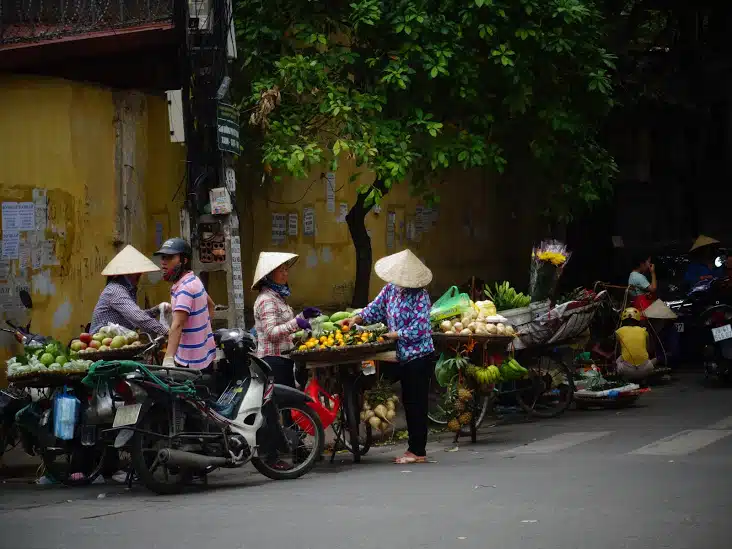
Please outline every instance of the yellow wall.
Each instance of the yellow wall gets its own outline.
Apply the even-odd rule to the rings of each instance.
[[[23,269],[18,260],[12,260],[9,280],[0,280],[0,284],[16,289],[17,284],[31,285],[34,307],[31,313],[17,307],[0,311],[0,320],[31,321],[33,331],[68,341],[78,334],[81,326],[90,321],[92,311],[105,281],[99,273],[116,252],[114,242],[119,194],[119,181],[115,159],[117,141],[115,123],[117,112],[112,90],[56,79],[0,76],[0,202],[31,202],[34,189],[46,189],[48,198],[48,218],[46,232],[38,231],[36,241],[31,240],[32,233],[22,233],[32,247],[34,242],[46,240],[52,242],[57,264],[34,269],[32,263]],[[129,242],[148,255],[154,250],[156,221],[162,225],[162,238],[178,233],[178,215],[181,197],[173,204],[172,198],[181,180],[184,167],[184,148],[169,142],[168,133],[167,106],[164,97],[142,97],[142,107],[137,114],[133,141],[135,151],[130,184],[139,192]],[[147,293],[151,304],[168,299],[167,284],[144,281],[140,294],[140,304]],[[13,355],[18,349],[8,334],[0,334],[0,360]]]
[[[381,204],[381,213],[368,213],[366,224],[371,234],[374,260],[408,247],[424,260],[435,274],[430,293],[438,295],[454,284],[461,285],[474,276],[490,280],[516,280],[517,285],[528,284],[528,264],[534,230],[533,222],[521,200],[510,200],[505,192],[489,176],[477,171],[469,173],[459,171],[446,175],[446,182],[439,187],[440,201],[434,223],[416,242],[407,240],[406,227],[415,217],[417,206],[423,204],[419,198],[411,196],[406,183],[392,188]],[[246,184],[246,180],[239,183],[239,205],[245,281],[251,280],[259,251],[288,251],[300,254],[300,260],[291,272],[292,302],[294,306],[315,305],[330,311],[336,310],[350,303],[355,276],[355,252],[345,223],[337,221],[340,203],[353,204],[359,184],[373,180],[373,176],[365,175],[357,183],[347,183],[354,169],[342,168],[336,175],[335,213],[328,212],[326,205],[326,183],[317,172],[310,179],[297,181],[289,180],[268,186]],[[272,217],[273,213],[298,214],[298,237],[288,237],[283,244],[272,243]],[[315,238],[303,236],[303,210],[314,206],[317,230]],[[394,248],[387,249],[387,214],[390,210],[396,212],[397,222]],[[384,284],[372,272],[370,293],[373,297]],[[256,294],[246,295],[247,307],[251,307]]]

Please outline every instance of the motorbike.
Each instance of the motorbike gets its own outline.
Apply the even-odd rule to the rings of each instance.
[[[128,447],[136,475],[148,489],[158,494],[177,494],[188,483],[197,478],[205,480],[210,473],[219,468],[238,468],[250,462],[263,475],[274,480],[295,479],[309,472],[320,458],[324,447],[324,430],[319,417],[312,406],[312,398],[299,390],[274,383],[270,366],[254,354],[255,347],[252,335],[240,329],[222,329],[213,333],[218,355],[215,374],[206,376],[196,370],[111,361],[93,366],[84,382],[90,384],[122,379],[126,389],[117,384],[119,394],[125,398],[125,404],[117,407],[112,428],[108,432],[116,436],[114,444],[116,448]],[[218,398],[211,387],[226,386]],[[284,463],[281,457],[293,455],[293,465]],[[310,448],[303,447],[306,438],[313,439]]]
[[[723,381],[732,381],[732,281],[728,278],[717,278],[700,282],[693,287],[684,298],[665,302],[678,316],[674,326],[679,334],[682,359],[696,363],[701,357],[706,378],[717,378]]]

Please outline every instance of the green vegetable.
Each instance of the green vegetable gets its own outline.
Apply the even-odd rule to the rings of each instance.
[[[324,332],[330,332],[335,330],[336,329],[335,324],[331,321],[325,321],[321,326],[321,330]]]
[[[345,319],[349,318],[353,315],[352,314],[347,312],[341,311],[342,312],[337,312],[330,317],[330,322],[335,323]]]
[[[489,285],[485,285],[485,294],[495,305],[498,312],[512,309],[526,307],[530,304],[531,298],[521,293],[517,293],[514,288],[510,286],[509,282],[505,281],[501,284],[495,284],[495,289],[492,291]]]
[[[331,318],[326,315],[321,315],[313,320],[313,322],[318,323],[320,323],[329,322]]]

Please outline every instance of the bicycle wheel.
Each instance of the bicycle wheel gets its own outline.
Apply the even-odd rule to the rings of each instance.
[[[525,366],[528,370],[528,379],[522,382],[516,394],[516,398],[520,407],[530,415],[541,418],[552,418],[560,415],[569,407],[573,399],[575,388],[572,374],[568,366],[562,362],[558,361],[546,356],[541,356],[536,359],[536,363],[529,366]]]
[[[445,402],[449,397],[449,391],[445,388],[441,387],[433,375],[430,383],[428,409],[428,416],[429,420],[438,425],[445,425],[449,422],[450,418],[448,414],[445,410],[450,408]],[[492,407],[493,397],[474,393],[472,406],[469,407],[474,411],[476,429],[480,427]],[[470,436],[470,425],[461,427],[460,436]]]

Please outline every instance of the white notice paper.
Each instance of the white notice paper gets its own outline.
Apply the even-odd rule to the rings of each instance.
[[[20,269],[25,269],[29,267],[31,262],[31,245],[30,241],[24,239],[19,242],[19,251],[18,255],[19,265],[18,265]]]
[[[2,232],[14,232],[19,231],[18,206],[18,203],[14,202],[4,202],[2,205]]]
[[[47,212],[48,208],[47,197],[47,191],[44,189],[33,189],[33,201],[35,209],[34,218],[35,216],[35,230],[42,233],[46,230],[47,224]]]
[[[33,202],[25,202],[21,203],[18,203],[17,207],[18,229],[20,231],[32,231],[36,230],[35,215],[35,207]]]
[[[2,243],[2,259],[18,259],[19,255],[19,245],[20,241],[18,232],[10,232],[4,231]]]
[[[335,199],[336,189],[335,185],[336,179],[335,173],[330,172],[326,174],[326,202],[327,212],[331,213],[335,213]]]
[[[57,265],[58,261],[55,254],[55,244],[53,240],[46,240],[41,242],[42,254],[42,265],[47,266]]]
[[[0,260],[0,280],[8,280],[10,275],[10,268],[11,264],[10,260]]]
[[[348,203],[343,202],[339,204],[339,212],[337,221],[340,223],[346,223],[346,219],[348,212],[349,208],[348,207]]]
[[[297,213],[290,213],[288,216],[288,235],[290,236],[297,237],[298,233],[298,228],[299,224],[298,215]]]
[[[303,234],[306,236],[314,236],[315,232],[315,211],[313,207],[305,207],[303,210]]]
[[[40,242],[33,242],[31,249],[31,265],[32,269],[37,270],[41,269],[42,265],[43,257],[43,249]]]
[[[4,283],[0,283],[0,311],[8,311],[12,309],[12,304],[13,300],[12,289],[10,284]]]
[[[395,234],[396,212],[390,210],[387,214],[386,240],[386,244],[388,249],[394,248]]]
[[[274,213],[272,215],[272,243],[281,243],[285,241],[286,237],[286,214]]]

